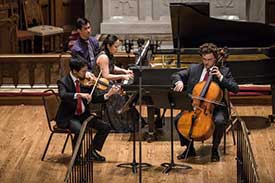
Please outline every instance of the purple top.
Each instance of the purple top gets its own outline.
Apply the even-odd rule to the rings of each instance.
[[[96,62],[95,58],[99,51],[99,44],[96,38],[94,37],[89,37],[89,39],[87,40],[83,40],[83,39],[79,37],[75,42],[72,48],[71,49],[72,55],[78,55],[82,57],[88,61],[88,66],[89,70],[93,70],[94,65],[95,67]],[[87,44],[89,43],[90,45]]]

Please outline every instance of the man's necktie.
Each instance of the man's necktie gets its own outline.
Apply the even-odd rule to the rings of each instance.
[[[209,71],[208,69],[204,77],[203,81],[207,81],[209,76]]]
[[[80,96],[78,96],[77,99],[77,104],[76,113],[77,115],[81,115],[82,113],[82,100]],[[79,93],[80,93],[80,85],[79,80],[77,80],[75,81],[76,85],[76,92]]]
[[[88,51],[90,60],[90,64],[89,64],[92,69],[95,63],[94,52],[92,45],[91,47],[91,45],[90,41],[88,39],[87,43],[88,47]]]

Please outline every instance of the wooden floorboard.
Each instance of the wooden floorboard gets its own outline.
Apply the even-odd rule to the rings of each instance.
[[[46,117],[44,111],[43,106],[29,106],[20,105],[16,106],[0,106],[0,183],[34,183],[38,182],[49,183],[63,182],[68,164],[71,156],[71,149],[70,144],[66,149],[65,153],[61,155],[61,151],[65,136],[59,135],[54,136],[46,157],[44,162],[40,160],[47,141],[49,136],[49,131],[46,122]],[[151,168],[143,171],[142,178],[143,182],[166,183],[178,183],[187,182],[196,183],[200,182],[215,183],[229,183],[236,182],[236,165],[235,154],[236,148],[233,144],[230,132],[227,136],[228,141],[227,146],[227,154],[221,156],[221,161],[217,163],[210,162],[211,142],[211,138],[204,143],[198,142],[195,143],[198,156],[186,161],[181,161],[175,160],[176,163],[183,163],[193,167],[191,170],[174,169],[167,176],[161,173],[162,170],[161,163],[170,161],[170,142],[166,139],[150,143],[143,141],[142,150],[142,160],[153,165]],[[255,116],[259,117],[256,122],[254,117],[247,122],[249,127],[252,127],[250,138],[256,161],[261,182],[275,182],[275,170],[273,167],[275,164],[275,125],[271,124],[265,123],[265,117],[271,113],[271,106],[255,106],[251,107],[241,106],[236,109],[243,116]],[[130,134],[111,134],[108,138],[102,153],[107,159],[107,163],[95,163],[94,170],[94,182],[104,183],[110,182],[135,183],[139,180],[137,175],[133,175],[130,169],[116,168],[117,163],[132,162],[132,141],[128,141]],[[180,146],[178,139],[175,142],[175,156],[183,150]],[[169,132],[169,122],[165,127],[165,133]]]

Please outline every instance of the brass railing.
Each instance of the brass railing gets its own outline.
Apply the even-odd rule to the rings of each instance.
[[[259,177],[257,171],[257,167],[253,153],[248,135],[248,131],[244,121],[239,117],[237,117],[237,159],[237,182],[240,183],[258,183],[259,181]]]
[[[92,130],[91,128],[87,128],[87,124],[90,122],[93,117],[94,116],[90,116],[83,122],[76,144],[74,148],[73,154],[68,167],[64,182],[73,183],[92,183],[93,181],[93,161],[90,154],[89,147],[91,147],[92,143]],[[81,158],[77,160],[77,156]]]

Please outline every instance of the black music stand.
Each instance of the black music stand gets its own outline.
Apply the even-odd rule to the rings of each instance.
[[[132,172],[135,173],[137,173],[137,168],[139,168],[139,177],[140,183],[142,180],[142,172],[141,174],[142,168],[146,168],[152,166],[152,165],[147,163],[143,163],[141,160],[142,158],[141,139],[142,134],[141,129],[141,114],[139,114],[139,137],[139,158],[140,158],[139,162],[136,162],[136,125],[137,124],[133,123],[133,158],[132,162],[119,164],[117,167],[130,168],[132,168]],[[138,59],[136,63],[136,65],[139,65],[139,93],[138,91],[139,99],[139,108],[141,112],[141,106],[142,88],[142,70],[141,68],[142,62],[148,50],[150,41],[147,41],[147,42]],[[136,95],[131,96],[131,100],[135,100],[134,99]],[[134,107],[133,105],[130,107]]]
[[[137,124],[133,123],[133,154],[133,158],[132,162],[118,164],[117,167],[128,168],[132,168],[132,172],[135,173],[137,173],[137,168],[138,168],[140,164],[142,168],[146,168],[152,166],[151,164],[147,163],[137,163],[136,158],[136,125]],[[138,94],[139,93],[134,93],[127,102],[130,101],[127,105],[126,107],[119,111],[117,112],[120,114],[125,112],[131,108],[134,107],[133,104],[133,99],[134,101]],[[132,106],[129,106],[130,105]]]
[[[174,162],[174,144],[173,130],[174,124],[173,113],[173,109],[190,110],[191,110],[192,107],[191,102],[191,98],[184,92],[175,92],[171,90],[167,89],[165,90],[160,90],[150,91],[150,95],[152,96],[153,103],[156,107],[163,108],[170,108],[171,111],[170,116],[171,128],[170,126],[171,133],[170,131],[171,151],[171,157],[170,162],[162,163],[161,166],[165,167],[163,171],[162,172],[166,174],[173,168],[191,169],[193,167],[183,164],[178,164]]]

